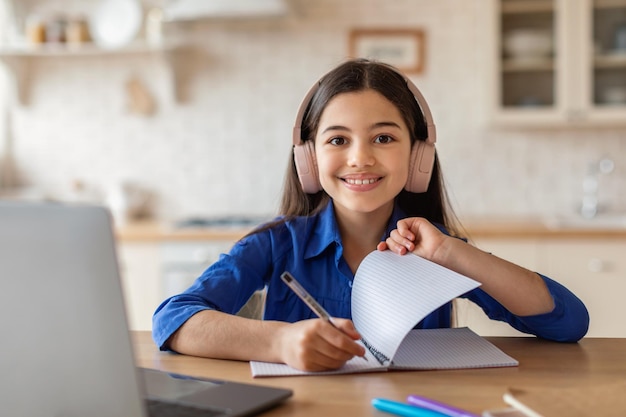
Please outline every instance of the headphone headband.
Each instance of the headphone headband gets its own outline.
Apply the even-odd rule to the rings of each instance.
[[[392,66],[386,64],[382,64],[402,77],[416,100],[425,118],[427,129],[427,134],[426,143],[434,145],[436,141],[436,129],[430,108],[422,93],[412,81]],[[293,131],[292,141],[294,145],[302,145],[304,141],[301,136],[302,124],[304,120],[304,114],[310,102],[322,83],[323,77],[310,88],[300,104],[296,117],[296,122]]]

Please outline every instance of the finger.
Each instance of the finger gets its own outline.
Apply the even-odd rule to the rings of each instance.
[[[400,255],[401,255],[405,254],[407,250],[406,247],[393,240],[392,238],[387,238],[386,243],[388,247],[388,249]]]
[[[320,334],[328,344],[331,351],[327,351],[325,346],[321,347],[324,349],[322,352],[333,358],[348,360],[355,356],[362,356],[366,353],[364,347],[354,341],[361,339],[361,337],[354,327],[351,321],[343,319],[336,319],[340,321],[336,324],[341,327],[325,328]]]
[[[402,236],[397,229],[391,232],[389,237],[386,242],[390,249],[397,253],[402,254],[406,253],[406,251],[411,251],[414,249],[415,245],[413,241],[407,238]]]
[[[301,355],[300,359],[302,364],[302,368],[306,370],[319,370],[336,369],[342,366],[356,355],[341,349],[332,343],[322,337],[320,337],[308,344],[306,351]],[[356,343],[352,341],[346,336],[342,335],[343,338],[351,343]],[[340,333],[337,329],[333,329],[335,332]]]
[[[299,322],[291,325],[290,328],[297,331],[291,334],[296,337],[290,341],[288,340],[286,344],[290,353],[286,355],[286,363],[298,369],[309,371],[316,371],[332,369],[336,369],[342,366],[347,360],[351,359],[354,355],[342,351],[328,342],[323,334],[328,332],[337,333],[347,340],[351,340],[325,320],[317,319],[312,319]]]
[[[306,371],[320,371],[335,370],[340,368],[351,358],[341,359],[334,358],[329,356],[322,352],[316,351],[309,356],[304,364],[303,369]]]
[[[412,232],[413,226],[415,222],[409,222],[409,221],[405,219],[397,222],[397,230],[400,236],[411,241],[414,241],[416,237],[414,233]]]
[[[343,319],[333,318],[332,324],[338,329],[348,336],[354,340],[360,340],[361,336],[354,326],[352,321],[347,319]]]

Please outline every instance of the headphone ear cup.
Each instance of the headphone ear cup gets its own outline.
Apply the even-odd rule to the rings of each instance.
[[[313,144],[311,140],[299,145],[294,145],[293,149],[294,157],[294,161],[300,182],[305,193],[310,194],[314,194],[322,190],[321,183],[320,185],[317,164]]]
[[[417,140],[412,147],[410,158],[407,182],[404,190],[415,193],[421,193],[426,192],[431,178],[435,157],[435,145],[425,141]]]

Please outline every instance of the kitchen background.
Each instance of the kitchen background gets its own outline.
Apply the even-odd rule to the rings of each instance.
[[[430,104],[438,130],[438,152],[454,207],[461,217],[506,217],[574,213],[580,209],[585,175],[602,159],[609,157],[615,163],[612,173],[600,176],[600,202],[612,211],[626,210],[626,128],[494,128],[490,123],[489,95],[495,82],[489,76],[493,58],[487,26],[493,17],[485,0],[290,0],[290,12],[286,16],[237,19],[212,19],[164,25],[166,35],[186,43],[186,49],[167,60],[163,53],[147,52],[27,58],[31,61],[26,104],[16,103],[12,75],[7,70],[1,87],[3,101],[0,150],[6,158],[10,152],[14,167],[13,181],[29,188],[21,192],[66,199],[107,200],[120,183],[129,183],[151,193],[151,211],[158,219],[175,220],[193,216],[249,215],[268,216],[275,214],[291,144],[291,131],[299,102],[315,80],[347,57],[349,32],[355,28],[416,28],[425,31],[425,66],[422,73],[411,76]],[[91,13],[99,2],[81,0],[30,1],[18,3],[31,13]],[[150,104],[141,111],[132,100],[136,90]],[[158,3],[145,1],[146,9]],[[10,174],[3,172],[6,185]]]
[[[192,218],[268,218],[276,213],[291,146],[291,133],[297,108],[311,84],[349,55],[349,39],[355,29],[418,29],[425,35],[423,71],[409,74],[428,100],[437,126],[437,148],[453,205],[478,247],[559,280],[583,299],[593,318],[588,336],[626,337],[623,327],[612,324],[623,314],[622,299],[626,284],[626,78],[626,0],[144,0],[140,8],[137,0],[0,0],[0,198],[55,199],[106,203],[120,222],[134,194],[137,206],[146,206],[153,221],[120,223],[116,235],[130,325],[134,329],[150,329],[153,310],[167,296],[181,291],[250,227],[171,228],[171,223]],[[480,309],[468,303],[458,305],[458,322],[484,335],[517,334],[508,326],[487,320]],[[208,8],[231,9],[244,3],[247,16],[206,17]],[[68,36],[69,44],[32,45],[42,40],[42,18],[47,22],[46,37]],[[249,10],[284,4],[288,9],[268,14]],[[89,24],[96,46],[83,42],[85,23]],[[599,214],[593,221],[580,218],[582,204],[591,215],[599,207]],[[170,18],[178,9],[178,21],[162,23],[163,9]],[[253,316],[263,304],[250,304]]]

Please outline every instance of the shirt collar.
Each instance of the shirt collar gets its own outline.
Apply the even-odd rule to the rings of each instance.
[[[313,223],[315,228],[307,245],[305,251],[305,259],[311,258],[319,255],[332,244],[336,244],[342,253],[342,242],[335,215],[333,202],[330,200],[326,207],[317,215],[317,221]],[[397,222],[402,219],[407,217],[403,210],[396,204],[395,204],[384,236],[381,237],[381,241],[389,237],[392,230],[396,228]]]
[[[316,216],[318,221],[312,222],[314,228],[313,232],[306,247],[304,255],[306,259],[314,257],[322,253],[327,248],[334,243],[341,247],[341,240],[334,212],[332,200]]]

